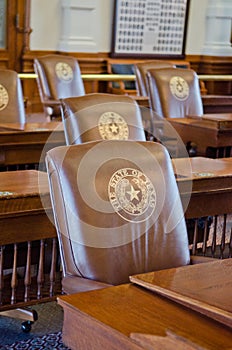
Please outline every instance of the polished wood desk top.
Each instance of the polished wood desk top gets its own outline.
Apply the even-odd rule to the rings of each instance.
[[[232,128],[232,113],[220,113],[216,114],[205,114],[200,117],[196,116],[187,116],[187,120],[188,120],[196,125],[202,125],[202,120],[204,124],[204,127],[209,128],[214,128],[220,131],[221,130],[231,130]]]
[[[47,175],[46,173],[33,170],[24,170],[18,171],[0,172],[0,241],[2,245],[18,242],[23,242],[28,240],[32,240],[56,237],[56,231],[54,226],[48,217],[52,218],[52,214],[50,198]]]
[[[196,126],[200,128],[209,129],[214,129],[218,131],[231,130],[232,128],[231,126],[232,122],[232,114],[230,113],[221,113],[219,114],[205,114],[201,116],[187,116],[184,118],[166,118],[169,122],[174,124],[178,123],[179,124]]]
[[[45,134],[45,136],[49,137],[49,135],[53,132],[57,134],[61,134],[61,136],[64,131],[63,128],[63,123],[61,122],[52,122],[30,123],[21,124],[19,123],[0,123],[0,143],[4,140],[4,136],[10,135],[14,137],[14,135],[15,135],[20,138],[20,135],[31,134],[35,135],[37,134],[41,135]]]
[[[206,216],[228,214],[232,213],[232,158],[226,158],[214,159],[202,157],[195,157],[191,158],[177,158],[172,160],[175,174],[176,172],[177,182],[185,212],[185,216],[187,219],[192,218],[197,218]]]
[[[168,330],[192,343],[196,344],[196,349],[227,349],[231,348],[232,335],[231,329],[212,319],[146,289],[132,284],[128,284],[94,291],[58,297],[58,303],[64,308],[63,339],[64,343],[72,349],[84,350],[89,349],[93,350],[106,349],[148,349],[148,347],[140,347],[136,341],[130,338],[135,334],[144,334],[165,337]],[[177,342],[175,349],[184,349],[179,347]],[[154,345],[153,349],[163,349]],[[170,347],[166,349],[174,349]],[[187,344],[185,348],[188,349]]]
[[[188,307],[224,324],[232,329],[232,279],[229,277],[232,276],[232,258],[220,260],[216,259],[211,262],[180,267],[130,276],[130,281],[146,288]]]
[[[219,190],[226,190],[229,188],[227,186],[231,187],[232,183],[232,158],[225,158],[213,159],[205,157],[194,157],[190,158],[176,158],[172,159],[173,166],[175,175],[176,175],[178,184],[182,186],[192,180],[192,188],[193,192],[198,190],[202,191]]]
[[[0,172],[0,216],[4,213],[17,212],[21,211],[37,209],[42,207],[40,196],[46,197],[49,196],[49,191],[48,184],[47,173],[34,170],[24,170],[20,171],[12,171]],[[19,206],[15,203],[19,202]],[[10,205],[13,203],[13,206]]]
[[[46,151],[56,146],[65,145],[65,140],[62,122],[49,122],[43,123],[28,123],[24,124],[12,123],[8,123],[0,124],[0,165],[4,166],[11,165],[38,163],[44,160],[44,156]]]
[[[172,125],[177,132],[181,138],[184,144],[186,144],[191,141],[197,145],[197,149],[198,155],[206,155],[206,151],[208,147],[216,148],[232,146],[232,113],[221,113],[219,114],[206,114],[201,117],[172,118],[167,118],[168,122]]]

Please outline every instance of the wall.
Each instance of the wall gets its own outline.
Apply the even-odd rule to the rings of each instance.
[[[31,0],[31,27],[33,31],[30,37],[30,46],[31,50],[57,50],[59,41],[60,33],[60,25],[61,15],[60,4],[60,0]]]
[[[204,46],[205,36],[205,24],[206,12],[208,4],[208,0],[191,0],[190,4],[188,24],[187,33],[186,44],[186,48],[185,53],[188,55],[198,55],[202,54]]]
[[[62,4],[67,3],[73,6],[84,9],[87,4],[95,9],[95,13],[91,13],[91,21],[86,21],[84,17],[80,16],[79,20],[75,25],[88,34],[93,27],[94,37],[96,41],[96,46],[94,46],[88,51],[103,52],[110,52],[111,48],[112,23],[113,13],[113,0],[39,0],[31,0],[31,27],[33,30],[30,40],[30,46],[31,50],[61,50],[61,41],[64,46],[66,41],[68,47],[68,32],[64,38],[63,21]],[[202,55],[205,37],[205,20],[207,5],[209,0],[191,0],[189,18],[186,41],[186,54],[197,55]],[[85,50],[85,42],[80,43],[80,39],[77,32],[76,38],[70,38],[80,44],[80,52],[89,52]],[[84,11],[78,13],[84,13]]]

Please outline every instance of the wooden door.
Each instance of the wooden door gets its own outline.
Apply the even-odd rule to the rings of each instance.
[[[22,68],[22,56],[24,52],[28,49],[29,37],[31,30],[29,25],[30,21],[29,15],[30,13],[30,0],[0,0],[0,68],[12,69],[20,72]]]

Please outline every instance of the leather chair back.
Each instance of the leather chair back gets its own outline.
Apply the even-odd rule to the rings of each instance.
[[[150,69],[147,73],[147,78],[150,102],[152,110],[160,116],[166,118],[178,118],[185,117],[189,115],[202,116],[203,112],[203,108],[198,77],[196,73],[191,69],[179,68],[165,68],[161,69]]]
[[[134,64],[134,70],[136,77],[136,83],[137,87],[138,95],[143,96],[148,96],[147,80],[146,75],[148,70],[151,69],[168,68],[173,67],[174,69],[175,65],[172,63],[167,61],[157,60],[148,60],[150,61],[145,61]]]
[[[146,140],[140,108],[134,99],[129,96],[98,93],[94,93],[92,94],[87,94],[83,96],[68,98],[62,100],[62,116],[67,146],[68,145],[103,139],[110,139],[125,140],[130,139],[143,141]]]
[[[85,94],[85,90],[78,61],[74,57],[62,55],[55,54],[45,55],[46,56],[39,57],[34,60],[34,70],[38,77],[37,80],[39,91],[42,103],[44,104],[45,108],[49,107],[55,110],[52,114],[60,114],[60,104],[59,100],[62,98],[84,95]]]
[[[101,140],[76,145],[56,147],[48,151],[46,160],[52,205],[60,248],[63,272],[64,276],[62,282],[65,293],[71,293],[125,283],[129,282],[129,275],[185,265],[190,263],[190,256],[184,215],[170,157],[165,147],[158,143],[147,141]]]
[[[0,123],[25,123],[26,121],[23,92],[20,80],[16,71],[4,69],[0,69],[0,93],[1,91],[0,98]]]

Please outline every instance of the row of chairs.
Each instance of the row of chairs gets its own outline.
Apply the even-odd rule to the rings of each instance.
[[[155,113],[162,117],[168,118],[173,117],[182,117],[191,114],[198,116],[203,114],[203,108],[199,81],[196,73],[189,68],[176,68],[174,64],[164,61],[155,60],[141,62],[134,65],[138,95],[143,96],[149,96],[150,106]],[[41,100],[45,108],[46,113],[49,113],[53,118],[59,114],[60,99],[85,95],[84,85],[81,76],[79,64],[75,58],[69,56],[55,55],[47,55],[34,60],[34,69],[38,76],[38,84]]]
[[[199,82],[196,74],[192,69],[177,68],[169,62],[156,60],[157,61],[146,61],[135,64],[136,83],[138,88],[138,94],[141,96],[149,96],[150,106],[153,112],[163,118],[182,117],[188,115],[193,115],[198,116],[203,114],[203,108],[200,91]],[[79,65],[76,59],[70,56],[58,55],[47,55],[34,59],[34,68],[37,75],[37,81],[42,104],[43,104],[45,113],[52,118],[60,117],[61,113],[61,99],[86,95]],[[2,93],[2,103],[0,107],[0,112],[1,122],[25,122],[25,112],[21,84],[16,72],[5,70],[1,70],[0,75],[0,81]]]
[[[144,109],[139,111],[136,107],[136,102],[129,96],[106,94],[86,94],[78,62],[74,57],[59,55],[46,55],[34,60],[34,65],[41,99],[46,114],[53,118],[62,117],[65,127],[66,140],[68,144],[80,142],[79,137],[85,140],[91,139],[94,131],[94,139],[105,138],[125,138],[120,128],[116,131],[102,134],[103,128],[99,129],[98,120],[104,104],[105,113],[109,110],[115,113],[119,110],[127,125],[130,129],[127,138],[141,140],[141,136],[144,132],[138,129],[145,130],[146,139],[159,141],[165,145],[173,157],[184,152],[179,152],[177,138],[169,135],[164,135],[164,118],[169,117],[184,116],[188,114],[201,115],[203,111],[199,88],[196,74],[191,69],[175,68],[169,63],[161,61],[150,61],[137,64],[136,69],[137,82],[139,81],[141,93],[146,87],[146,92],[149,91],[151,106],[149,110]],[[25,116],[21,86],[15,72],[3,71],[1,77],[7,81],[5,90],[11,93],[11,101],[0,112],[3,116],[3,121],[25,122]],[[187,89],[187,98],[180,88],[181,82],[185,85],[181,87]],[[17,90],[13,89],[13,80],[17,81]],[[86,122],[85,114],[91,114],[91,118]],[[88,133],[83,134],[83,128],[88,126]],[[11,80],[10,89],[7,89],[7,84]],[[172,89],[170,89],[170,79],[172,79]],[[119,108],[120,103],[124,104],[123,108]],[[90,132],[90,123],[93,130]],[[131,113],[125,113],[129,109]],[[81,119],[81,131],[79,124]],[[139,123],[141,118],[143,124]],[[83,124],[83,120],[88,124]],[[157,67],[153,68],[155,63]],[[131,114],[131,118],[127,117]]]
[[[172,117],[183,117],[190,114],[198,116],[203,114],[203,109],[198,79],[196,74],[192,69],[177,68],[173,65],[165,61],[146,61],[135,65],[136,81],[137,81],[139,94],[149,94],[151,107],[149,111],[144,108],[140,111],[146,136],[146,139],[161,141],[168,149],[173,157],[179,154],[183,155],[183,151],[179,152],[177,139],[171,135],[163,135],[164,131],[164,119]],[[81,126],[83,130],[83,117],[84,113],[91,114],[91,118],[86,123],[90,125],[97,130],[97,109],[102,109],[98,105],[108,103],[108,108],[117,113],[116,102],[126,103],[125,96],[112,94],[85,94],[84,84],[81,76],[79,64],[75,58],[69,56],[55,55],[47,55],[36,59],[34,65],[38,78],[38,84],[41,100],[45,108],[45,112],[50,114],[51,118],[55,118],[61,114],[65,125],[66,141],[70,144],[78,142],[78,136],[76,130],[80,135],[80,130],[77,124],[82,118]],[[120,135],[109,133],[108,137],[120,137]],[[127,100],[128,106],[132,104],[132,100],[128,96]],[[128,138],[134,138],[133,132]],[[82,117],[80,117],[80,111],[82,108]],[[98,138],[103,137],[98,133]],[[84,138],[86,141],[86,133]],[[114,104],[115,109],[112,108]]]

